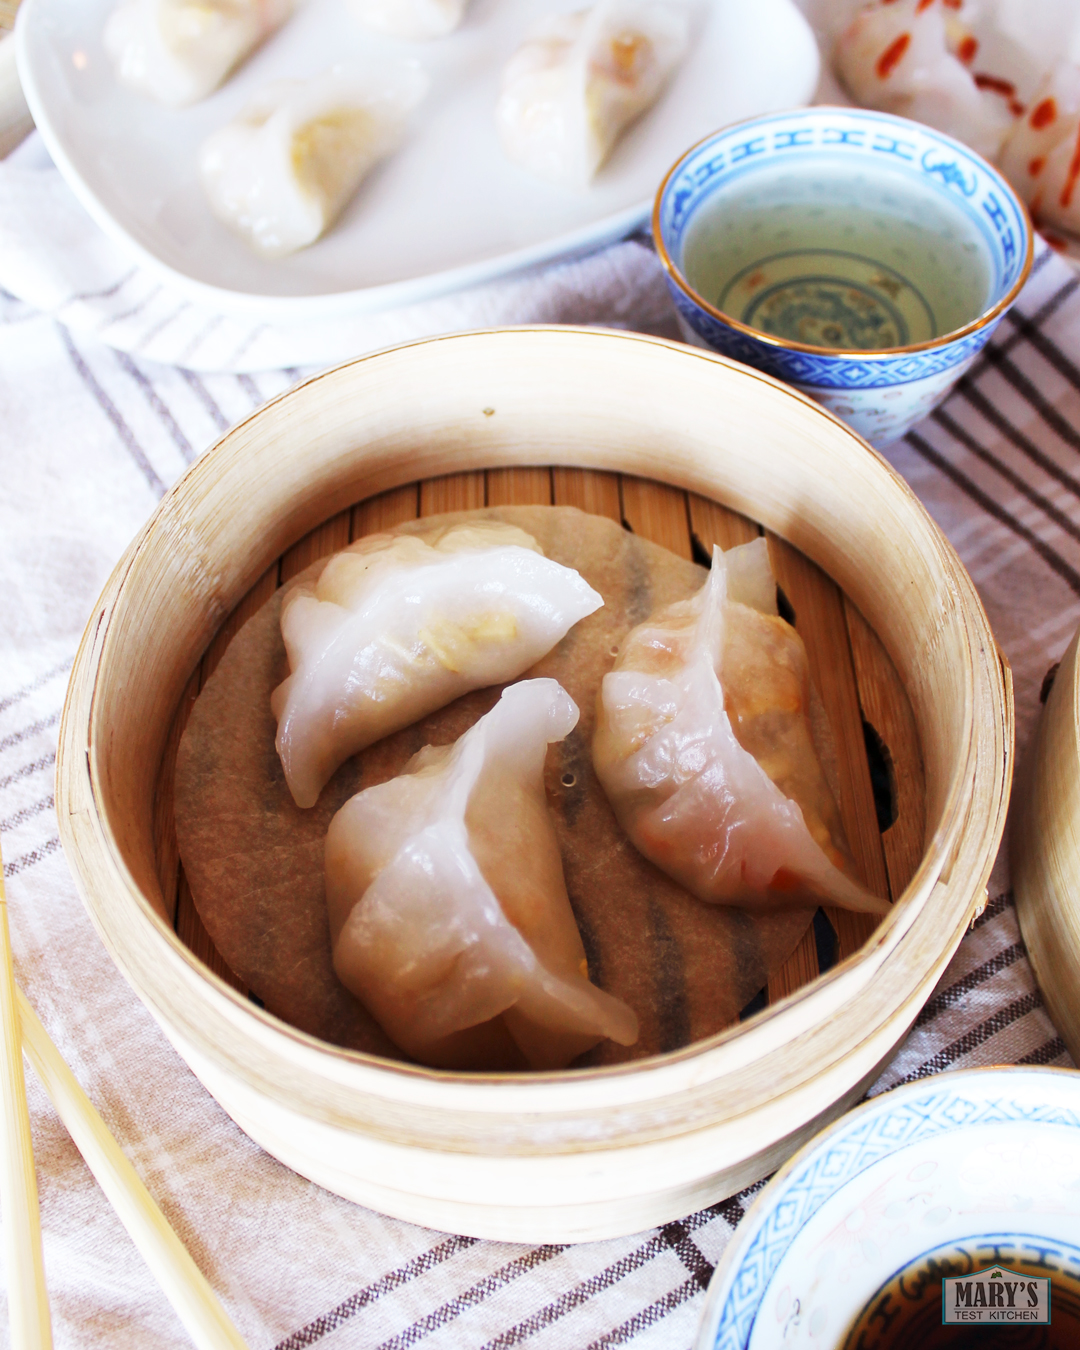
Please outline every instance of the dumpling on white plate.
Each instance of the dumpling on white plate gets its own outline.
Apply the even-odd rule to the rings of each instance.
[[[426,76],[411,63],[362,75],[339,67],[304,81],[277,81],[249,103],[233,121],[207,137],[199,149],[197,169],[213,214],[242,237],[257,254],[270,259],[281,257],[313,243],[333,224],[371,168],[400,145],[409,115],[423,98],[429,85]]]
[[[106,21],[102,40],[122,84],[168,105],[186,105],[205,97],[220,85],[227,75],[292,14],[296,0],[120,0]]]
[[[567,894],[556,835],[545,797],[543,775],[547,744],[562,740],[578,722],[579,709],[555,679],[535,679],[509,686],[496,706],[451,746],[421,749],[400,776],[356,794],[332,819],[325,843],[326,889],[335,971],[398,1045],[421,1063],[454,1068],[560,1068],[607,1036],[626,1046],[638,1039],[638,1019],[627,1005],[590,983],[585,952]]]
[[[367,536],[332,558],[315,581],[297,584],[282,600],[281,627],[291,674],[274,692],[271,705],[278,722],[276,745],[290,790],[299,807],[312,806],[335,769],[354,753],[472,690],[515,679],[549,652],[577,622],[601,607],[603,599],[575,570],[547,559],[531,536],[514,526],[480,520],[408,534]]]
[[[628,125],[655,102],[689,46],[689,20],[684,8],[656,0],[601,0],[590,9],[548,16],[536,25],[504,68],[495,116],[501,142],[508,159],[542,178],[573,187],[586,187]]]
[[[825,903],[880,915],[890,906],[853,880],[837,810],[814,747],[808,716],[809,688],[806,653],[801,638],[776,612],[776,590],[764,538],[725,552],[715,548],[709,578],[695,597],[664,607],[628,634],[600,688],[593,754],[595,770],[621,825],[640,852],[701,901],[749,906]]]
[[[1062,62],[1053,68],[1033,97],[1024,116],[1018,120],[1002,149],[999,159],[1001,169],[1029,206],[1037,224],[1048,224],[1080,234],[1080,67],[1070,62]]]
[[[979,48],[975,35],[942,0],[884,0],[862,10],[838,39],[834,52],[834,66],[850,95],[860,105],[917,120],[958,139],[992,160],[1020,110],[1011,82],[974,72],[970,65]]]
[[[363,25],[386,35],[410,41],[422,41],[445,36],[458,27],[461,22],[468,0],[349,0],[350,8]]]

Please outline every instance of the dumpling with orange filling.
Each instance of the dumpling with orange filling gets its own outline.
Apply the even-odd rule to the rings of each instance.
[[[703,902],[749,906],[823,902],[858,911],[882,914],[890,907],[854,880],[837,809],[814,746],[808,715],[809,685],[805,648],[799,635],[776,612],[776,590],[764,539],[725,552],[715,548],[709,579],[695,596],[663,608],[629,633],[600,689],[592,760],[620,824],[641,853]]]
[[[834,62],[838,75],[857,104],[925,123],[961,140],[988,158],[994,158],[1018,111],[1011,82],[980,75],[969,66],[979,42],[953,6],[942,0],[880,0],[861,9],[835,44]]]
[[[1001,169],[1029,206],[1038,225],[1051,225],[1080,234],[1080,65],[1065,61],[1057,64],[1048,74],[1036,92],[1025,115],[1018,120],[1003,147],[999,161]]]
[[[626,127],[655,103],[688,47],[689,21],[682,7],[653,0],[601,0],[590,9],[545,17],[532,31],[504,68],[495,119],[504,151],[510,159],[535,175],[572,187],[586,187]]]

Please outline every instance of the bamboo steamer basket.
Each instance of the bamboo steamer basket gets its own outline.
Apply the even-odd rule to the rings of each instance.
[[[1012,759],[1012,685],[969,576],[905,482],[844,424],[792,389],[726,359],[676,343],[600,330],[526,328],[457,335],[378,352],[312,378],[236,426],[174,486],[117,566],[86,629],[73,672],[61,727],[57,797],[63,843],[92,919],[117,964],[204,1085],[250,1136],[290,1167],[338,1193],[392,1215],[443,1230],[508,1240],[577,1241],[630,1233],[688,1213],[762,1177],[861,1094],[912,1022],[977,911],[1003,828]],[[347,505],[418,478],[465,470],[538,464],[569,465],[643,475],[719,500],[763,523],[825,568],[884,640],[913,708],[926,772],[926,851],[904,894],[859,953],[747,1022],[676,1052],[616,1067],[542,1074],[472,1075],[429,1070],[334,1048],[277,1021],[220,980],[181,943],[166,920],[153,840],[154,788],[172,718],[194,666],[228,613],[281,550]]]
[[[1022,935],[1047,1008],[1074,1061],[1080,1063],[1080,835],[1080,629],[1060,662],[1047,699],[1030,759],[1025,763],[1014,828],[1012,861],[1015,901]]]

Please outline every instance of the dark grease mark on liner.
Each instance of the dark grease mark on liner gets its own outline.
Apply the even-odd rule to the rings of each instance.
[[[657,1002],[660,1024],[660,1051],[665,1052],[675,1050],[687,1045],[691,1038],[688,993],[685,981],[685,966],[679,942],[671,928],[663,908],[650,898],[648,908],[653,976],[658,995]]]

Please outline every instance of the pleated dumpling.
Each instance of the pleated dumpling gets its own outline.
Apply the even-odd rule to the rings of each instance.
[[[122,84],[168,105],[181,106],[200,100],[217,88],[228,74],[291,15],[296,0],[120,0],[105,22],[103,43]]]
[[[468,0],[349,0],[350,9],[364,25],[385,35],[409,41],[422,41],[445,36],[458,27],[462,19]]]
[[[560,1068],[607,1036],[626,1046],[638,1039],[637,1018],[628,1006],[589,982],[585,953],[567,894],[558,845],[544,790],[543,774],[547,745],[565,738],[578,721],[578,708],[555,679],[534,679],[507,687],[495,707],[451,746],[423,748],[400,776],[356,794],[332,819],[326,841],[326,887],[335,971],[397,1045],[420,1062],[448,1068]]]
[[[540,177],[573,187],[586,187],[624,129],[656,101],[688,46],[689,21],[682,7],[655,0],[600,0],[592,8],[574,13],[550,15],[537,24],[504,69],[496,109],[496,122],[502,146],[509,159]]]
[[[481,520],[417,533],[367,536],[332,558],[316,580],[295,586],[282,601],[281,626],[291,674],[274,692],[271,705],[278,722],[276,744],[293,797],[302,808],[313,805],[326,781],[349,756],[469,691],[515,679],[553,648],[575,623],[602,606],[603,600],[574,570],[547,559],[530,536],[514,526]]]
[[[825,903],[873,913],[885,913],[889,905],[853,881],[839,816],[813,744],[808,716],[809,687],[806,654],[800,637],[776,612],[776,591],[764,539],[724,552],[715,548],[710,576],[696,596],[664,608],[629,633],[601,686],[593,754],[595,769],[621,824],[638,850],[702,901],[735,905]]]
[[[922,122],[963,141],[988,158],[994,158],[1018,111],[1007,80],[978,80],[969,64],[979,44],[955,8],[939,0],[882,0],[861,10],[837,42],[834,54],[835,68],[855,103]]]
[[[1038,225],[1051,225],[1080,234],[1080,66],[1066,60],[1057,64],[1047,75],[1031,100],[1027,111],[1016,123],[1002,149],[1000,163],[1002,170],[1029,206]]]
[[[335,221],[372,167],[395,150],[402,140],[408,116],[426,94],[428,78],[413,64],[404,63],[376,72],[360,72],[338,67],[306,80],[283,80],[271,85],[249,103],[235,119],[206,138],[199,150],[198,167],[202,184],[213,213],[264,258],[279,258],[315,242]]]

